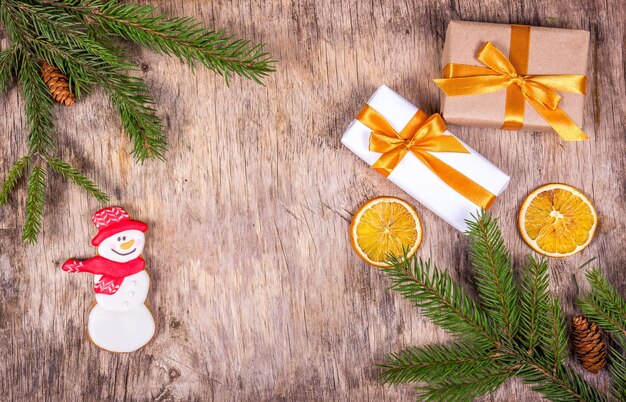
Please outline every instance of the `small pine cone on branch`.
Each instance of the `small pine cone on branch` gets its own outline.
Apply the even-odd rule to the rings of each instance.
[[[69,107],[74,103],[76,96],[70,90],[68,77],[64,74],[56,67],[52,66],[45,62],[42,62],[42,77],[45,83],[48,87],[55,101]]]
[[[573,347],[579,362],[586,370],[596,375],[607,363],[607,349],[602,332],[596,323],[590,323],[586,317],[582,315],[577,315],[572,318],[572,325]]]

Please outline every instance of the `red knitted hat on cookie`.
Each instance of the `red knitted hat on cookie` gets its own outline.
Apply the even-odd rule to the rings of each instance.
[[[131,220],[127,212],[123,209],[119,207],[109,207],[98,210],[92,217],[92,221],[98,230],[98,234],[92,239],[92,245],[97,246],[105,239],[113,235],[122,231],[133,229],[139,230],[143,232],[147,231],[148,227],[145,223],[138,221]]]

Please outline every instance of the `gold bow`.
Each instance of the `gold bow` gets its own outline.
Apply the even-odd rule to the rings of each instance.
[[[429,152],[442,152],[471,153],[460,141],[453,136],[443,134],[447,129],[439,113],[429,117],[419,109],[406,125],[399,133],[389,124],[385,118],[369,105],[365,105],[358,115],[356,119],[372,130],[369,142],[369,150],[383,155],[371,166],[384,176],[388,177],[408,152],[412,153],[430,170],[449,186],[476,205],[486,209],[492,204],[496,196],[469,178],[434,156]]]
[[[462,64],[449,64],[443,69],[443,78],[434,80],[447,96],[459,96],[490,93],[506,88],[505,120],[502,129],[519,130],[523,125],[525,100],[529,103],[563,139],[571,141],[586,140],[587,136],[559,106],[561,98],[557,91],[561,91],[581,94],[585,94],[586,80],[585,75],[527,75],[530,27],[526,26],[512,25],[510,60],[488,41],[482,48],[476,57],[485,67]]]

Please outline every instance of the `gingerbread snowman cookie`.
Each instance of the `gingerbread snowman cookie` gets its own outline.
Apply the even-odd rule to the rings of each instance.
[[[152,316],[145,304],[149,287],[149,277],[145,269],[145,262],[141,255],[145,242],[145,233],[148,228],[144,222],[132,220],[124,209],[117,207],[106,207],[93,214],[92,220],[99,232],[92,240],[92,244],[98,248],[98,256],[82,261],[70,259],[63,264],[62,269],[68,272],[84,272],[94,274],[94,287],[96,303],[90,313],[88,323],[88,332],[91,339],[97,346],[109,351],[123,353],[132,352],[142,347],[152,339],[155,331],[155,324]]]

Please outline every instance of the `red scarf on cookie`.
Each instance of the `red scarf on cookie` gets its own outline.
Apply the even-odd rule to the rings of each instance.
[[[62,269],[68,272],[84,272],[102,275],[101,279],[94,285],[94,289],[95,293],[110,295],[115,294],[118,290],[126,277],[137,273],[143,271],[145,267],[145,262],[142,256],[124,263],[115,262],[100,256],[96,256],[87,260],[81,261],[70,259],[63,264]]]

